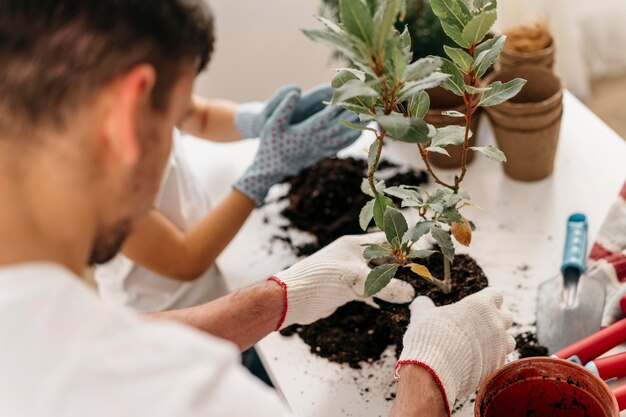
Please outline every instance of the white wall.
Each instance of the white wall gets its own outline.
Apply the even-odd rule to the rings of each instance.
[[[209,0],[216,17],[217,40],[215,53],[207,71],[200,76],[196,85],[196,92],[206,97],[232,99],[238,101],[266,100],[278,87],[291,82],[307,89],[331,79],[333,74],[332,68],[339,64],[329,62],[330,49],[306,38],[301,32],[302,28],[320,28],[320,23],[312,17],[318,10],[320,0]]]

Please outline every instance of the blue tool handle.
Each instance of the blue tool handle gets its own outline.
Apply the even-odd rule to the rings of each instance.
[[[567,270],[574,269],[582,274],[586,270],[585,263],[587,251],[588,227],[587,217],[581,213],[577,213],[572,215],[568,218],[567,229],[563,259],[561,270],[563,273]]]

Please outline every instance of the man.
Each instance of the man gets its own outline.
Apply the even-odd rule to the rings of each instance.
[[[367,269],[360,256],[360,237],[345,237],[309,258],[265,282],[205,305],[152,315],[153,321],[102,303],[78,277],[87,262],[103,262],[113,257],[129,231],[150,209],[171,144],[171,130],[188,112],[194,75],[206,65],[212,48],[212,17],[200,0],[5,0],[0,3],[0,255],[0,341],[0,416],[289,416],[277,395],[250,376],[238,363],[237,347],[242,350],[277,328],[294,323],[308,323],[332,313],[340,304],[359,298]],[[456,397],[471,393],[482,379],[501,363],[514,344],[505,331],[511,324],[511,314],[501,310],[502,294],[491,288],[451,306],[436,309],[428,299],[419,298],[411,304],[413,315],[397,370],[399,378],[398,393],[392,416],[441,416],[449,414]],[[380,297],[400,303],[412,297],[402,283],[393,281]]]

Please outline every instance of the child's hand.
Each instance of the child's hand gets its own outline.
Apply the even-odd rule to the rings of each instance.
[[[341,118],[354,123],[358,121],[357,115],[337,107],[323,105],[321,98],[326,96],[326,90],[319,88],[302,96],[298,88],[286,88],[276,95],[283,98],[277,105],[272,98],[264,109],[272,109],[271,114],[263,124],[260,134],[261,143],[253,164],[234,185],[235,188],[255,201],[259,206],[263,204],[268,191],[272,185],[276,184],[325,158],[335,155],[341,149],[351,144],[360,136],[360,132],[340,124]]]

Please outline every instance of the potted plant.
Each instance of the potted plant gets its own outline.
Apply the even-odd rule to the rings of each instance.
[[[402,19],[397,19],[394,25],[401,33],[406,28],[411,40],[411,50],[413,54],[413,61],[430,55],[441,56],[445,54],[444,47],[454,47],[455,43],[446,33],[443,28],[440,20],[433,11],[430,0],[406,0],[406,16]],[[446,115],[452,111],[463,111],[465,104],[460,97],[440,87],[435,87],[429,90],[430,102],[430,107],[423,119],[437,128],[453,124],[464,125],[463,121]],[[437,167],[446,168],[457,168],[461,166],[462,152],[459,146],[449,145],[445,147],[448,155],[433,153],[429,154],[430,162]],[[339,0],[322,0],[323,6],[322,13],[337,23],[340,19]],[[373,14],[380,5],[381,0],[367,0],[366,4]],[[476,134],[479,123],[480,110],[473,115],[472,130]],[[472,160],[474,154],[468,153],[466,163]],[[474,146],[474,136],[469,141]],[[335,55],[342,56],[339,50]]]
[[[362,190],[371,197],[360,213],[360,226],[367,230],[372,220],[387,236],[386,244],[373,244],[365,246],[364,257],[368,260],[385,260],[382,264],[373,269],[366,282],[365,296],[372,296],[385,287],[402,267],[430,280],[446,294],[452,290],[451,265],[456,252],[452,238],[462,245],[470,246],[473,225],[459,211],[471,203],[468,194],[460,188],[467,172],[467,157],[472,150],[498,162],[506,161],[504,154],[494,146],[474,147],[470,145],[472,120],[478,108],[498,105],[515,96],[526,82],[520,78],[503,83],[498,81],[480,88],[477,81],[494,62],[504,46],[505,36],[501,35],[482,42],[496,20],[496,2],[487,0],[431,0],[430,4],[444,31],[458,46],[444,46],[448,58],[430,56],[413,61],[411,39],[407,29],[400,33],[394,26],[396,19],[406,14],[406,4],[401,0],[389,0],[381,2],[375,12],[363,0],[339,0],[340,23],[320,18],[326,29],[304,31],[310,38],[330,44],[342,52],[353,65],[338,71],[332,82],[334,93],[332,102],[358,114],[362,124],[346,124],[352,128],[373,131],[375,139],[369,148],[367,177],[363,181]],[[384,181],[377,181],[374,176],[379,164],[384,142],[389,139],[415,144],[415,151],[422,159],[427,170],[440,188],[430,193],[418,187],[406,186],[386,187]],[[453,125],[437,128],[424,121],[430,102],[427,90],[439,86],[462,98],[466,108],[464,112],[452,111],[445,115],[465,120],[463,126]],[[461,146],[461,170],[450,183],[442,180],[433,169],[428,158],[429,153],[446,154],[447,145]],[[432,250],[414,250],[415,245],[428,233],[436,241],[442,256],[444,268],[442,276],[434,276],[421,260],[436,253]],[[419,220],[411,225],[403,213],[395,207],[391,197],[399,198],[401,207],[413,210]],[[376,122],[379,128],[374,129],[369,122]]]

